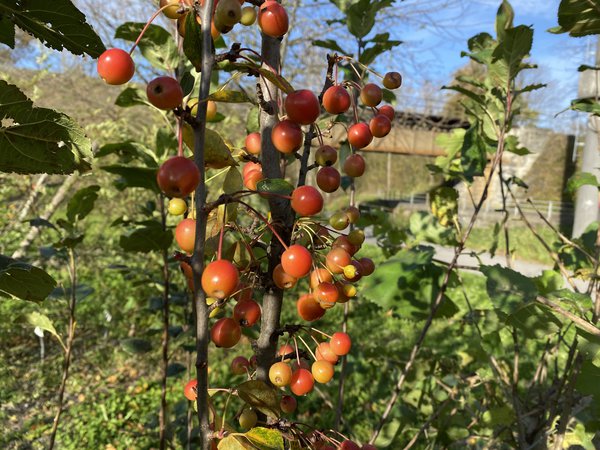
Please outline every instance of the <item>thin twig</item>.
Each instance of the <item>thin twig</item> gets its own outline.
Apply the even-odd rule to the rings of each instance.
[[[548,307],[555,312],[567,318],[576,324],[575,325],[587,332],[597,337],[600,337],[600,329],[593,324],[587,321],[566,310],[557,304],[546,298],[538,295],[536,298],[536,301]]]
[[[166,426],[167,410],[167,388],[169,355],[169,337],[170,315],[170,297],[169,286],[170,282],[169,263],[169,254],[166,248],[162,252],[163,299],[163,325],[162,348],[162,365],[161,388],[161,398],[159,418],[159,446],[160,450],[166,449],[167,441],[166,436],[167,424]],[[161,193],[158,200],[163,231],[167,232],[167,225],[166,220],[167,216],[164,205],[165,199]]]
[[[66,345],[66,352],[64,361],[63,372],[61,383],[59,390],[59,394],[57,411],[54,419],[50,439],[49,450],[53,450],[60,419],[63,409],[64,401],[64,397],[66,389],[66,383],[68,379],[76,325],[75,311],[76,307],[76,295],[77,273],[74,252],[73,248],[68,248],[68,268],[70,279],[69,318],[68,333],[68,337]]]
[[[598,259],[591,255],[581,246],[568,238],[551,224],[548,220],[534,204],[530,198],[527,198],[527,202],[532,206],[534,210],[546,225],[566,244],[580,251],[592,262],[598,261]]]
[[[575,292],[579,292],[579,291],[574,283],[571,275],[562,262],[556,253],[546,242],[536,230],[527,218],[511,188],[507,185],[507,190],[513,200],[521,218],[527,227],[536,238],[542,245],[551,257],[559,269],[561,273]]]
[[[512,261],[510,247],[509,232],[508,223],[509,213],[507,209],[507,198],[504,187],[505,182],[503,176],[503,169],[502,160],[500,160],[499,165],[499,180],[501,192],[502,202],[502,211],[504,215],[502,222],[503,229],[504,233],[505,245],[505,254],[506,264],[508,268],[512,269]]]
[[[417,441],[419,437],[429,426],[443,411],[446,407],[452,398],[448,397],[445,401],[443,401],[433,414],[426,420],[417,432],[411,439],[403,449],[404,450],[408,450],[413,447],[413,446]]]

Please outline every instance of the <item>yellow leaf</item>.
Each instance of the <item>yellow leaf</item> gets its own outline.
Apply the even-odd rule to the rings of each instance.
[[[220,169],[230,166],[236,166],[237,164],[232,156],[231,151],[219,134],[213,130],[206,128],[205,145],[205,165],[207,168]],[[194,133],[192,127],[188,124],[184,124],[183,131],[183,139],[186,145],[193,151],[194,149]]]

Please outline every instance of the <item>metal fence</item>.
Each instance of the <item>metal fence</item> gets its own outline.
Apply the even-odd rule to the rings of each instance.
[[[571,226],[574,218],[574,207],[573,203],[548,200],[535,200],[519,199],[518,204],[526,218],[531,222],[536,223],[544,222],[544,218],[553,225],[563,228]],[[429,194],[415,194],[408,196],[402,196],[392,191],[380,192],[377,200],[366,202],[362,208],[379,208],[392,211],[398,209],[429,210]],[[484,206],[478,218],[484,223],[497,222],[503,219],[504,213],[501,205],[488,200]],[[470,218],[474,211],[474,207],[468,198],[461,197],[459,201],[459,216],[463,220]],[[509,213],[511,220],[521,220],[517,206],[512,199],[507,201],[506,209]]]

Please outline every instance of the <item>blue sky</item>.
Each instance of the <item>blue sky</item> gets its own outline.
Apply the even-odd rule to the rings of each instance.
[[[462,2],[462,7],[443,8],[429,15],[433,22],[442,25],[437,29],[427,28],[414,24],[398,33],[400,38],[406,41],[406,51],[417,55],[415,67],[427,67],[427,73],[418,72],[407,65],[404,70],[408,71],[405,78],[407,88],[417,89],[424,78],[429,80],[436,89],[439,85],[450,82],[452,73],[467,62],[466,58],[460,58],[460,52],[466,49],[466,40],[471,36],[484,31],[494,34],[494,21],[497,8],[501,2],[497,0],[475,0]],[[546,32],[550,28],[557,25],[557,15],[559,0],[513,0],[511,3],[515,11],[515,25],[520,24],[531,25],[534,29],[534,40],[531,55],[531,61],[539,65],[539,69],[529,76],[549,85],[543,94],[537,94],[537,101],[541,102],[549,115],[553,115],[567,107],[571,99],[576,97],[578,76],[577,68],[580,64],[592,62],[595,45],[595,38],[572,38],[567,35],[557,35]],[[399,3],[399,8],[407,7],[420,0],[408,0],[404,3]],[[557,120],[562,120],[571,116],[565,114]]]
[[[467,58],[460,58],[460,52],[466,49],[466,42],[469,37],[484,31],[494,34],[494,22],[496,11],[502,0],[446,0],[452,4],[448,7],[438,7],[444,0],[397,0],[394,8],[407,18],[388,28],[393,38],[402,40],[406,43],[381,59],[376,66],[379,71],[400,70],[404,76],[404,86],[402,93],[405,102],[420,102],[424,96],[431,98],[436,102],[442,102],[444,93],[439,90],[442,85],[450,83],[455,70],[467,63]],[[516,15],[515,24],[532,25],[535,31],[531,60],[541,67],[529,76],[532,81],[548,83],[548,88],[532,95],[532,104],[545,112],[549,121],[553,121],[563,128],[568,127],[574,115],[570,113],[564,114],[553,120],[554,115],[567,107],[569,103],[577,95],[578,65],[592,62],[595,38],[572,38],[567,35],[552,35],[545,30],[557,24],[556,16],[560,0],[511,0]],[[304,10],[300,16],[313,21],[308,26],[314,26],[314,18],[335,13],[335,8],[325,0],[314,1],[305,1]],[[130,20],[140,20],[151,12],[151,7],[139,3],[135,14],[141,17],[129,17]],[[29,66],[36,63],[32,58],[19,64]],[[115,6],[114,0],[108,0],[107,7]],[[78,0],[81,4],[94,2]],[[94,63],[90,62],[89,67],[93,70]],[[92,6],[84,5],[83,11]],[[258,35],[258,30],[254,28],[253,33]],[[438,8],[431,8],[432,2]],[[304,34],[304,38],[314,38]]]

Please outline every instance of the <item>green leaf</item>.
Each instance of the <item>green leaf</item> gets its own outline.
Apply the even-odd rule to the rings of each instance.
[[[284,441],[281,432],[275,429],[271,429],[260,427],[255,427],[245,433],[245,437],[260,450],[284,450]]]
[[[85,15],[75,7],[71,0],[0,0],[0,41],[14,48],[14,27],[10,22],[40,40],[44,45],[59,51],[65,49],[76,55],[86,54],[94,58],[99,57],[106,49],[100,38],[86,21]]]
[[[158,193],[160,191],[156,180],[157,168],[140,167],[136,167],[124,165],[110,165],[108,166],[102,166],[101,169],[113,174],[118,175],[119,179],[114,182],[117,189],[122,190],[129,188],[138,187],[154,191]]]
[[[485,412],[482,416],[483,421],[487,424],[494,426],[505,425],[510,425],[515,421],[515,416],[513,410],[510,406],[506,405],[502,405],[497,407],[491,408]]]
[[[41,302],[50,294],[57,283],[54,279],[43,270],[20,261],[15,260],[4,255],[0,255],[0,296],[5,297],[14,297],[30,301]]]
[[[577,333],[579,340],[578,350],[581,355],[587,360],[591,361],[595,366],[600,367],[600,338],[584,331],[584,330],[578,328]]]
[[[460,93],[469,98],[479,105],[486,105],[485,97],[471,90],[459,85],[455,85],[453,86],[442,86],[442,88],[440,89],[453,90]]]
[[[526,26],[520,25],[506,30],[504,38],[500,40],[499,44],[493,52],[493,61],[501,60],[507,67],[510,80],[514,79],[523,67],[523,61],[529,54],[533,40],[533,28]]]
[[[476,35],[470,38],[467,42],[468,50],[476,54],[480,54],[481,56],[485,56],[482,52],[489,52],[489,56],[491,57],[491,53],[490,49],[494,46],[496,41],[493,38],[489,33],[484,32]],[[481,62],[485,64],[486,60],[484,58]]]
[[[497,12],[495,25],[496,31],[497,36],[500,41],[504,39],[506,30],[513,28],[514,12],[513,8],[507,0],[503,0]]]
[[[548,85],[545,84],[531,84],[515,91],[515,96],[521,95],[521,94],[525,93],[544,88]]]
[[[458,215],[458,192],[453,188],[446,186],[440,186],[430,192],[430,207],[434,216],[437,218],[442,226],[452,226]]]
[[[600,116],[600,103],[592,98],[587,99],[577,99],[572,101],[570,107],[571,110],[594,114],[596,116]]]
[[[209,95],[209,99],[215,101],[219,102],[234,103],[255,103],[245,92],[225,89],[221,89]]]
[[[138,338],[132,338],[126,339],[121,341],[121,346],[128,352],[132,354],[142,354],[150,352],[152,350],[152,346],[150,342],[146,340]]]
[[[93,209],[95,201],[97,200],[100,187],[96,185],[92,185],[81,189],[73,195],[68,204],[67,209],[67,218],[72,222],[81,220],[87,216]]]
[[[476,127],[474,125],[466,131],[460,152],[461,158],[461,164],[463,172],[467,180],[473,181],[474,177],[483,175],[487,162],[487,146],[484,140],[480,135]]]
[[[236,387],[239,397],[250,406],[260,411],[264,414],[270,417],[278,418],[280,414],[279,402],[278,395],[275,389],[263,382],[258,380],[250,380]]]
[[[593,395],[595,403],[600,403],[600,368],[588,361],[584,361],[581,367],[581,369],[577,377],[575,385],[578,392],[584,395]]]
[[[392,105],[396,105],[397,101],[396,94],[392,91],[384,88],[383,90],[382,88],[382,93],[383,101]]]
[[[347,10],[347,25],[350,33],[358,38],[362,38],[369,34],[375,23],[375,14],[369,7],[369,0],[360,0],[350,6]]]
[[[257,192],[271,193],[283,195],[290,195],[294,189],[294,186],[284,179],[276,178],[272,179],[266,179],[262,180],[257,183]]]
[[[379,265],[374,273],[365,280],[361,292],[363,296],[386,310],[390,310],[401,317],[413,320],[422,320],[427,317],[431,309],[431,305],[438,293],[441,280],[444,275],[444,270],[433,263],[434,248],[422,246],[409,249],[402,249],[392,258]],[[450,298],[445,298],[435,318],[452,317],[458,310]]]
[[[285,78],[278,74],[277,74],[266,68],[253,63],[237,63],[225,62],[220,65],[220,70],[231,71],[235,71],[235,70],[257,76],[259,75],[270,81],[279,89],[288,94],[294,92],[294,89],[291,85]]]
[[[29,313],[25,316],[26,321],[31,325],[40,329],[48,332],[57,338],[63,347],[64,347],[62,340],[51,321],[47,316],[36,311]]]
[[[225,115],[219,112],[217,112],[216,115],[209,120],[207,118],[207,122],[212,123],[217,123],[223,121],[226,117]]]
[[[597,178],[594,174],[587,172],[578,172],[568,179],[565,191],[570,195],[574,196],[575,194],[582,186],[589,185],[597,187],[599,186]]]
[[[55,248],[73,248],[75,247],[82,242],[83,242],[85,236],[82,234],[78,234],[80,235],[70,236],[66,237],[53,244]],[[63,228],[68,229],[68,228],[63,227]]]
[[[247,134],[254,132],[260,131],[259,118],[259,107],[255,106],[249,110],[246,120],[246,130]]]
[[[75,289],[75,296],[78,303],[96,292],[91,286],[85,284],[77,283]],[[54,289],[49,296],[48,299],[69,299],[71,292],[71,287],[68,285],[62,285]]]
[[[524,335],[532,339],[536,339],[541,340],[557,333],[562,326],[562,323],[552,312],[541,305],[535,303],[533,304],[525,304],[521,306],[514,312],[506,318],[506,323],[511,326],[519,328]]]
[[[365,49],[360,56],[359,61],[360,62],[365,65],[369,65],[373,63],[377,57],[385,52],[390,50],[402,44],[404,41],[394,40],[389,40],[389,41],[377,43],[376,44]]]
[[[157,25],[151,24],[146,30],[138,45],[143,56],[155,67],[162,70],[172,71],[178,65],[178,53],[176,44],[171,34],[163,28]],[[141,30],[147,25],[144,23],[126,22],[117,28],[114,38],[123,39],[130,42],[135,42],[140,34]]]
[[[243,179],[241,174],[237,167],[233,166],[228,169],[227,173],[223,182],[223,192],[227,194],[231,194],[239,191],[243,189]]]
[[[598,8],[598,4],[596,0],[562,0],[559,6],[558,13],[558,20],[559,26],[548,30],[553,33],[568,33],[573,37],[581,37],[593,34],[600,34],[600,12]]]
[[[155,145],[155,154],[158,159],[162,159],[168,155],[173,149],[177,148],[178,143],[176,138],[174,134],[167,130],[160,128],[157,132],[156,136]]]
[[[144,222],[143,226],[130,230],[125,234],[120,237],[119,243],[123,250],[127,252],[134,252],[147,253],[153,251],[159,251],[168,249],[171,244],[173,239],[173,235],[171,231],[162,229],[162,224],[152,220]]]
[[[486,287],[489,296],[497,310],[506,316],[518,312],[523,306],[534,303],[537,295],[537,289],[533,280],[513,270],[496,265],[492,266],[481,266],[480,270],[487,277]]]
[[[56,226],[49,221],[45,219],[41,218],[38,218],[40,217],[29,220],[29,222],[30,226],[35,227],[47,227],[52,229],[57,230]]]
[[[242,435],[238,434],[231,434],[220,440],[217,446],[218,450],[256,450],[254,446]]]
[[[192,93],[195,83],[195,77],[188,71],[187,71],[182,75],[180,83],[185,97]]]
[[[443,219],[437,219],[432,215],[424,211],[417,211],[409,216],[409,229],[412,235],[410,240],[415,243],[425,242],[446,245],[455,245],[456,243],[454,228],[450,226],[450,223],[446,223]],[[451,219],[451,214],[444,216],[446,220]],[[444,212],[449,213],[449,209]]]
[[[142,92],[142,90],[137,88],[132,87],[128,87],[123,90],[115,100],[115,105],[122,107],[130,107],[140,105],[151,105],[147,102],[146,97]]]
[[[15,44],[15,29],[10,19],[7,15],[2,15],[0,12],[0,42],[5,44],[14,50]]]
[[[33,173],[66,174],[76,170],[83,171],[89,170],[92,156],[91,142],[82,129],[66,115],[50,109],[34,107],[32,102],[15,86],[0,80],[0,171],[24,174]]]
[[[553,270],[544,270],[541,275],[533,279],[540,294],[545,295],[549,294],[549,293],[563,289],[565,282],[561,274]]]
[[[200,24],[197,22],[195,13],[189,13],[186,15],[184,24],[185,30],[185,38],[183,41],[183,50],[185,55],[199,73],[202,68],[202,57],[201,53],[202,45],[202,32]]]
[[[348,29],[351,34],[358,38],[362,38],[368,35],[374,27],[376,15],[378,11],[393,4],[393,0],[359,0],[346,8],[347,22]]]
[[[175,377],[187,371],[187,369],[183,364],[177,363],[172,363],[168,365],[166,373],[167,377]]]
[[[335,52],[337,52],[343,55],[350,55],[350,53],[346,51],[342,48],[339,45],[336,40],[331,39],[327,39],[325,40],[316,40],[312,41],[312,45],[331,50]]]
[[[104,157],[114,154],[119,156],[121,162],[128,164],[135,160],[139,160],[146,165],[157,167],[157,157],[163,157],[162,153],[177,147],[176,141],[171,133],[162,129],[158,129],[156,141],[156,155],[149,149],[142,144],[137,142],[129,141],[107,144],[101,147],[95,154],[96,158]]]
[[[519,142],[517,136],[511,135],[506,137],[505,142],[505,151],[510,152],[516,154],[520,156],[524,156],[533,153],[524,147],[519,147]]]

